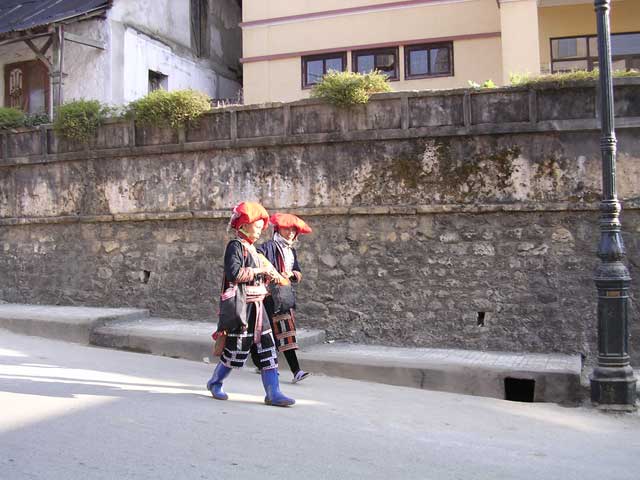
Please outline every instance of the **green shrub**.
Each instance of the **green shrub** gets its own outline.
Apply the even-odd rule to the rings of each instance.
[[[510,84],[514,86],[528,86],[546,83],[554,83],[560,85],[576,82],[593,80],[597,80],[599,76],[598,68],[591,71],[579,70],[568,72],[540,75],[510,73]],[[617,70],[612,72],[613,78],[636,77],[640,76],[640,71],[636,70]]]
[[[13,128],[24,126],[25,116],[21,111],[13,108],[0,107],[0,129]]]
[[[24,127],[34,127],[39,125],[46,124],[50,123],[49,115],[45,113],[38,113],[34,114],[29,114],[25,116],[24,121]]]
[[[192,90],[177,90],[168,92],[160,89],[150,93],[141,99],[131,102],[129,106],[129,114],[133,115],[137,121],[143,124],[148,124],[156,126],[168,126],[177,128],[193,122],[203,114],[211,110],[211,100],[206,94]]]
[[[109,115],[111,110],[109,107],[96,100],[81,100],[69,101],[58,108],[56,117],[54,123],[54,129],[56,133],[69,140],[75,141],[86,142],[93,138],[97,129]]]
[[[329,71],[312,89],[310,97],[322,99],[334,105],[342,107],[346,107],[359,104],[366,104],[373,93],[385,92],[392,91],[385,75],[377,71],[365,74],[350,72]]]
[[[484,88],[489,88],[491,89],[499,87],[494,83],[492,79],[489,79],[482,83],[482,84],[469,80],[468,83],[471,88],[479,89]]]

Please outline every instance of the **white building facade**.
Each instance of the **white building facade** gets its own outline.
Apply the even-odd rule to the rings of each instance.
[[[0,105],[18,107],[28,113],[48,113],[53,103],[50,96],[57,96],[52,86],[56,84],[55,66],[59,51],[62,76],[61,102],[76,99],[96,99],[111,105],[122,105],[145,95],[156,88],[171,90],[191,88],[206,93],[214,99],[236,98],[241,87],[240,60],[241,52],[241,32],[238,25],[241,20],[241,3],[237,0],[112,0],[92,3],[94,10],[85,12],[76,10],[67,14],[72,16],[30,26],[0,33],[0,93]],[[26,3],[16,0],[7,0],[0,7],[0,24],[4,12],[13,13],[18,25],[30,12],[21,14],[19,8]],[[51,34],[62,28],[60,47],[51,49]],[[53,11],[51,15],[65,15]]]

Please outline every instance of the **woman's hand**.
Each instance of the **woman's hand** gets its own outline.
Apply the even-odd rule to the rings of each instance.
[[[268,273],[268,268],[264,267],[259,267],[255,268],[252,268],[252,269],[254,276],[255,276]]]
[[[260,275],[264,275],[270,280],[276,281],[277,280],[281,277],[280,275],[273,267],[269,266],[262,266],[264,267],[253,268],[254,277],[255,276]]]

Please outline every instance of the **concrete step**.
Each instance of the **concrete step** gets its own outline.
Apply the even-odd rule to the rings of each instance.
[[[515,353],[492,352],[446,349],[404,348],[336,343],[313,346],[300,352],[300,362],[303,369],[327,375],[424,389],[505,399],[519,393],[527,396],[531,390],[531,400],[537,402],[550,402],[574,404],[581,400],[580,376],[582,367],[582,358],[578,355]]]
[[[115,348],[199,361],[212,362],[212,340],[211,335],[215,329],[215,323],[151,317],[147,318],[105,325],[95,329],[91,336],[91,344],[111,348]],[[297,329],[298,344],[303,348],[323,342],[325,338],[325,331],[317,330]]]
[[[0,304],[0,327],[17,333],[50,338],[85,344],[90,342],[91,332],[96,328],[105,324],[149,317],[149,311],[145,309],[121,308],[104,308],[14,304]]]

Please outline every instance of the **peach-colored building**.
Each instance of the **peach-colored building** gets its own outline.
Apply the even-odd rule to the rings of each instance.
[[[374,68],[387,73],[395,91],[466,87],[469,80],[480,83],[491,78],[496,84],[508,84],[510,73],[541,73],[593,67],[597,62],[596,35],[596,19],[592,0],[243,0],[243,72],[245,104],[295,100],[307,97],[311,86],[328,70],[348,70],[365,72]],[[640,68],[640,0],[612,0],[611,19],[614,69]]]

